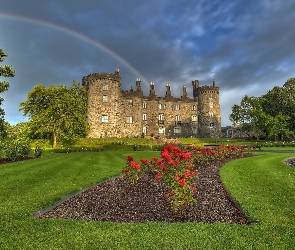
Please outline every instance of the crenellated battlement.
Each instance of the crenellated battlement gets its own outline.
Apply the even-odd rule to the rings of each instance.
[[[204,85],[206,86],[199,86],[197,89],[197,93],[201,94],[208,93],[219,93],[219,87],[217,87],[213,85],[214,86],[210,86]]]
[[[89,74],[88,76],[84,76],[82,80],[83,82],[86,81],[90,81],[101,80],[105,79],[110,80],[117,82],[120,82],[121,80],[120,74],[119,73],[119,69],[116,69],[114,74],[110,73],[103,72],[101,73],[97,73]]]

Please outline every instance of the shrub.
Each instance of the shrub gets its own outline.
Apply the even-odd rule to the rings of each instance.
[[[44,152],[44,149],[37,145],[34,150],[34,156],[37,157],[41,157],[43,152]]]
[[[12,161],[18,158],[23,158],[28,157],[29,154],[31,150],[29,140],[25,138],[17,138],[19,139],[10,140],[5,142],[3,146],[3,153],[5,158],[7,158]]]

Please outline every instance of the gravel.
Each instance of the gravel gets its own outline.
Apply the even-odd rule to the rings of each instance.
[[[190,221],[208,223],[223,222],[241,224],[250,224],[250,220],[245,215],[239,206],[230,197],[223,187],[219,175],[219,169],[226,161],[217,161],[208,165],[202,165],[197,167],[198,178],[195,185],[197,189],[195,195],[196,203],[188,205],[184,211],[172,211],[169,200],[165,195],[166,190],[161,179],[156,180],[153,173],[149,173],[131,186],[125,176],[120,176],[104,182],[77,195],[68,200],[47,212],[39,216],[39,218],[59,218],[75,220],[96,221],[127,222],[165,222],[169,223],[178,222],[186,222]]]

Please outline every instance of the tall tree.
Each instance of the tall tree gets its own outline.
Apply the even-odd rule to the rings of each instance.
[[[271,115],[273,117],[275,117],[280,114],[284,116],[288,125],[288,129],[291,131],[295,132],[295,78],[290,78],[290,79],[286,81],[282,88],[277,86],[272,89],[262,96],[265,100],[262,106],[264,112]],[[282,119],[282,117],[279,118]]]
[[[34,87],[32,91],[28,94],[26,102],[20,102],[20,110],[24,111],[24,116],[29,115],[29,125],[30,131],[36,131],[37,133],[48,132],[52,133],[53,143],[53,148],[55,148],[57,143],[57,138],[66,139],[71,139],[79,137],[83,137],[86,135],[87,125],[86,117],[87,113],[87,91],[80,84],[73,81],[72,87],[68,88],[64,85],[61,85],[57,87],[52,85],[48,88],[47,88],[40,84]]]
[[[230,116],[230,118],[231,122],[235,125],[239,125],[242,131],[245,132],[250,132],[248,131],[254,132],[255,135],[257,139],[258,139],[260,135],[264,133],[269,120],[270,116],[263,112],[261,107],[264,100],[260,97],[250,97],[246,95],[242,100],[240,105],[234,105],[232,108],[232,112]]]
[[[4,66],[0,66],[0,77],[12,77],[15,75],[15,71],[13,70],[12,69],[12,65],[2,65]],[[1,108],[2,103],[4,100],[5,99],[0,96],[0,138],[4,137],[6,133],[5,134],[4,128],[5,130],[4,121],[4,117],[5,113],[3,108]],[[0,81],[0,93],[2,93],[8,90],[9,86],[9,83],[5,81]],[[4,53],[2,49],[0,49],[0,62],[3,62],[8,55]]]

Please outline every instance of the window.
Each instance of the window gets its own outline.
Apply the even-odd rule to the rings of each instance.
[[[175,121],[180,121],[180,115],[176,115],[175,117]]]
[[[214,123],[210,123],[210,128],[213,128],[214,127]]]
[[[103,91],[108,90],[108,85],[103,85],[103,90],[105,90]]]
[[[132,124],[133,123],[133,119],[132,116],[128,116],[127,118],[126,116],[126,121],[128,124]]]
[[[165,128],[164,127],[160,127],[159,130],[159,134],[165,134]]]
[[[102,115],[102,123],[108,123],[108,116],[106,115]]]
[[[209,113],[210,118],[211,117],[215,116],[214,115],[214,114],[211,110]]]
[[[196,110],[196,105],[192,105],[192,110]]]
[[[166,105],[165,104],[159,103],[158,106],[159,109],[166,109]]]
[[[108,96],[104,95],[103,96],[103,102],[108,102]]]
[[[210,102],[209,105],[210,108],[213,108],[214,107],[213,102]]]
[[[142,118],[145,122],[147,119],[147,114],[143,114]]]
[[[147,126],[143,127],[143,134],[146,135],[147,133],[147,127],[145,127]]]
[[[133,100],[131,99],[129,99],[127,103],[128,106],[133,106]]]
[[[159,114],[158,119],[158,124],[162,124],[163,126],[164,122],[164,115],[163,114]]]
[[[212,99],[213,95],[211,93],[209,96],[209,99]]]
[[[180,110],[180,104],[176,104],[175,106],[175,110]]]
[[[147,107],[147,103],[144,102],[142,106],[143,109],[146,109]]]
[[[193,134],[197,134],[197,127],[192,127],[192,132]]]
[[[197,116],[196,115],[192,115],[191,119],[193,122],[197,121]]]
[[[181,127],[174,127],[174,133],[176,134],[180,134],[181,132]]]

